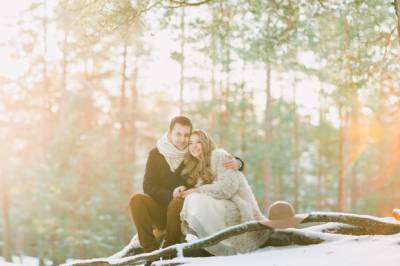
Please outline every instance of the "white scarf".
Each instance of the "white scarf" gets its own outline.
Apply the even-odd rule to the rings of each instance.
[[[165,133],[157,142],[156,146],[161,154],[165,157],[166,161],[170,167],[171,171],[174,172],[179,166],[182,162],[186,153],[187,153],[187,148],[183,150],[180,150],[174,146],[171,142],[168,137],[168,133]]]

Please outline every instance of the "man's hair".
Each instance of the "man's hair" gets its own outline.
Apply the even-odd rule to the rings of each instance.
[[[188,117],[184,116],[176,116],[171,120],[169,128],[169,131],[172,131],[175,125],[175,124],[179,124],[185,126],[189,126],[192,131],[192,127],[193,128],[191,120]]]

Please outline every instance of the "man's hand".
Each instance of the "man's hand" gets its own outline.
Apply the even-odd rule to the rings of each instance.
[[[173,198],[181,198],[183,197],[183,193],[186,189],[186,187],[184,186],[180,186],[176,188],[175,188],[173,192]]]
[[[189,189],[185,191],[182,193],[182,197],[184,198],[190,194],[197,192],[198,192],[198,189],[196,188],[192,188],[190,189]]]
[[[230,158],[232,159],[228,159],[223,162],[223,166],[227,169],[239,170],[241,166],[241,161],[235,158]]]

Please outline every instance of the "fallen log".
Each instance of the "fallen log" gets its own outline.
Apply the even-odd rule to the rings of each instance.
[[[381,218],[376,217],[367,215],[360,215],[348,213],[324,212],[313,212],[304,220],[303,220],[302,224],[311,223],[325,223],[332,222],[350,225],[354,227],[338,227],[336,232],[333,228],[330,231],[337,233],[353,235],[386,235],[395,234],[400,232],[400,223],[395,221],[391,222],[385,221]]]
[[[318,244],[327,241],[332,241],[342,239],[347,235],[370,235],[383,234],[381,235],[395,234],[400,232],[400,222],[388,222],[376,217],[364,215],[360,215],[345,213],[312,212],[301,224],[316,223],[329,223],[324,225],[319,225],[301,229],[287,229],[275,230],[267,226],[255,221],[236,225],[223,230],[215,234],[190,243],[179,244],[175,245],[148,253],[137,254],[141,251],[139,246],[132,244],[137,242],[137,238],[133,238],[128,246],[121,251],[108,258],[102,258],[87,260],[77,260],[63,265],[70,266],[125,265],[132,265],[149,260],[156,260],[162,257],[170,257],[172,256],[183,257],[185,252],[201,249],[215,245],[221,241],[234,236],[253,231],[270,230],[270,237],[262,247],[271,246],[304,245]]]
[[[227,228],[215,234],[190,243],[178,244],[148,253],[139,254],[122,258],[103,258],[87,260],[76,260],[72,262],[64,264],[64,266],[84,266],[107,265],[115,265],[117,266],[137,264],[149,260],[155,260],[162,257],[175,256],[183,258],[184,252],[200,249],[214,245],[225,239],[248,232],[263,230],[274,230],[256,221],[252,221]]]
[[[86,266],[109,265],[114,265],[118,266],[127,265],[132,265],[149,260],[155,260],[164,257],[176,256],[177,257],[183,257],[185,252],[196,250],[212,246],[230,237],[253,231],[270,230],[270,237],[266,245],[289,245],[293,244],[304,245],[317,244],[326,241],[338,240],[340,237],[333,234],[322,233],[318,232],[304,232],[299,229],[291,229],[275,230],[265,225],[254,221],[230,227],[215,234],[205,238],[200,239],[194,242],[174,245],[166,248],[154,251],[150,253],[146,253],[120,258],[113,257],[87,260],[77,260],[70,263],[64,264],[64,266]]]

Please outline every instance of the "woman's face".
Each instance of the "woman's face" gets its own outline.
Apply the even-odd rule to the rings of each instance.
[[[192,156],[197,158],[201,155],[202,151],[202,147],[201,145],[199,136],[195,134],[193,134],[190,136],[189,143],[189,148],[188,146],[189,151]]]

